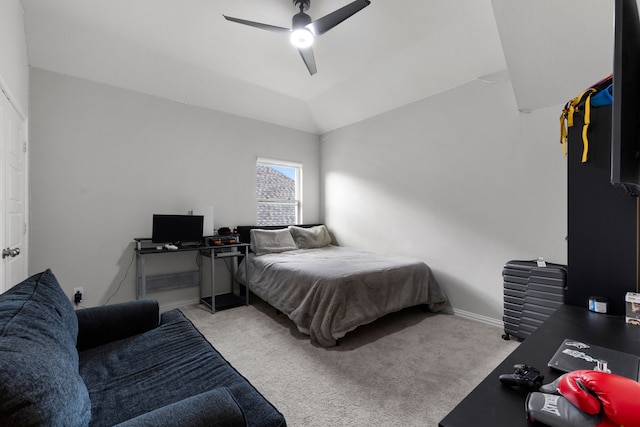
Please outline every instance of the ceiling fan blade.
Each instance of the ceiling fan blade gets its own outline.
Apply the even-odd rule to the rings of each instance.
[[[314,75],[317,71],[313,50],[311,47],[306,48],[298,48],[298,50],[310,74],[310,75]]]
[[[321,35],[339,24],[364,8],[368,6],[371,2],[368,0],[356,0],[349,4],[314,21],[306,26],[310,30],[316,35]]]
[[[274,32],[292,32],[289,28],[280,27],[262,23],[251,21],[246,20],[223,15],[225,19],[234,22],[254,27]]]

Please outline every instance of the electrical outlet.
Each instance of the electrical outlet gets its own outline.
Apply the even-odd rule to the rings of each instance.
[[[73,288],[73,293],[72,300],[74,304],[78,305],[83,301],[84,297],[84,288],[82,287],[75,287],[77,288]]]

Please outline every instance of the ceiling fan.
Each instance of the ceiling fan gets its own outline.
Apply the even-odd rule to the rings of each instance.
[[[315,35],[318,36],[328,31],[364,8],[370,4],[370,0],[356,0],[347,5],[316,20],[312,21],[311,17],[304,12],[310,7],[310,0],[293,0],[293,2],[301,11],[293,16],[291,29],[227,16],[223,14],[224,18],[230,21],[270,31],[277,32],[290,33],[290,41],[298,50],[311,76],[317,72],[312,46]]]

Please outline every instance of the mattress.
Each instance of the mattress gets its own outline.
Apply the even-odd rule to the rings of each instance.
[[[385,315],[411,306],[426,305],[433,312],[439,311],[445,306],[447,299],[431,270],[424,262],[412,258],[384,255],[352,248],[331,245],[314,249],[302,249],[260,255],[250,254],[248,258],[249,270],[250,290],[268,303],[288,316],[297,326],[300,331],[307,334],[320,345],[327,347],[335,345],[337,340],[357,327],[371,322]],[[239,267],[237,280],[245,284],[244,269]]]

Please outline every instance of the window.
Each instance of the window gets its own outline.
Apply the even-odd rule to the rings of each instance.
[[[277,225],[298,224],[302,222],[302,164],[269,159],[258,158],[256,165],[256,188],[257,210],[257,225]]]

